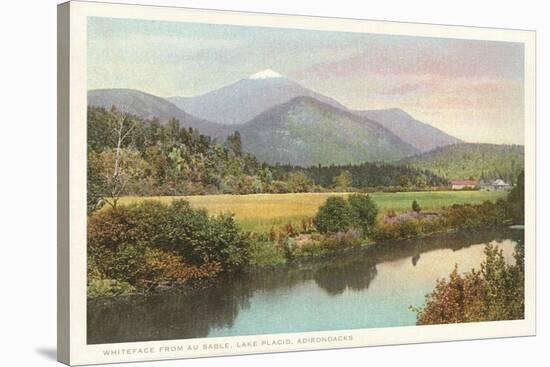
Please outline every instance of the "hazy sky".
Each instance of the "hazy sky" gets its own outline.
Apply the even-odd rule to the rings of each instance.
[[[272,69],[309,88],[332,97],[352,109],[402,108],[414,117],[470,142],[512,143],[523,144],[523,44],[514,43],[461,40],[302,30],[99,18],[88,18],[88,88],[133,88],[164,97],[199,95],[231,83],[265,69]]]

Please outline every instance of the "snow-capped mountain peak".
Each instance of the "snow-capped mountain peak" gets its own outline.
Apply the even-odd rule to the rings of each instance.
[[[278,78],[282,78],[283,76],[275,71],[270,69],[266,69],[266,70],[261,71],[249,76],[249,79],[265,79]]]

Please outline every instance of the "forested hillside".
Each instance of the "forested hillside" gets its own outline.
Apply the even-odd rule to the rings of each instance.
[[[504,179],[507,183],[514,183],[516,177],[524,168],[524,147],[519,145],[505,145],[470,143],[457,144],[439,148],[422,154],[400,160],[398,164],[406,165],[411,167],[430,170],[436,174],[449,179],[469,179],[467,178],[490,180],[498,178]]]
[[[135,116],[122,114],[117,111],[94,107],[88,107],[88,201],[92,207],[102,200],[108,202],[119,196],[131,194],[138,195],[178,195],[216,193],[220,192],[237,193],[262,192],[264,184],[270,181],[269,173],[260,166],[254,156],[242,152],[238,134],[231,134],[223,144],[216,143],[210,137],[201,135],[197,129],[180,127],[178,121],[173,119],[166,124],[161,124],[156,120],[144,120]]]
[[[125,195],[151,196],[156,195],[197,195],[227,193],[232,194],[303,192],[326,191],[336,189],[359,189],[377,187],[398,187],[402,190],[447,184],[445,180],[427,171],[383,164],[367,164],[336,166],[315,166],[308,168],[260,164],[254,155],[243,151],[241,136],[238,131],[231,134],[223,141],[213,139],[192,128],[180,127],[179,121],[172,119],[163,125],[157,120],[145,120],[133,115],[124,114],[114,109],[109,110],[98,107],[88,107],[88,204],[91,211],[101,203],[116,206],[118,198]]]
[[[278,163],[305,166],[320,164],[324,165],[337,164],[355,164],[378,161],[390,161],[419,153],[417,149],[377,123],[309,97],[297,97],[286,103],[277,106],[261,114],[249,122],[238,127],[243,139],[243,146],[248,152],[253,152],[260,161],[272,164]]]

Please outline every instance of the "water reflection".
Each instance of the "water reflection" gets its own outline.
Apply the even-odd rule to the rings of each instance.
[[[347,289],[355,290],[357,291],[367,289],[372,280],[376,277],[377,273],[376,264],[368,259],[359,259],[347,262],[343,262],[339,261],[333,264],[322,266],[315,272],[314,279],[317,285],[331,295],[336,295],[341,294]]]
[[[232,277],[215,286],[191,295],[174,293],[107,300],[88,300],[88,344],[178,339],[205,337],[215,335],[241,335],[255,333],[304,331],[345,328],[375,327],[388,325],[393,326],[410,323],[411,317],[408,306],[432,288],[436,278],[448,274],[456,262],[478,264],[482,258],[482,246],[477,246],[475,251],[467,250],[473,245],[509,239],[519,242],[524,231],[498,229],[474,232],[463,232],[381,244],[318,259],[310,260],[270,270],[264,270]],[[338,316],[342,319],[323,320],[311,314],[323,309]],[[299,321],[291,331],[285,322],[291,312]],[[379,312],[385,317],[384,324],[377,324],[367,317]],[[318,302],[312,312],[311,302]],[[376,289],[369,290],[376,280]],[[419,263],[421,255],[427,258]],[[359,296],[350,295],[348,291]]]

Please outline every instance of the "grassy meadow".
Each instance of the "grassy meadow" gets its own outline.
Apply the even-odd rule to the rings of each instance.
[[[313,217],[316,213],[319,206],[323,204],[329,196],[346,196],[350,193],[294,193],[290,194],[267,194],[233,195],[181,196],[140,197],[130,196],[121,198],[119,203],[123,205],[148,200],[157,200],[168,202],[177,198],[188,200],[195,208],[204,208],[211,214],[230,212],[235,214],[237,220],[243,229],[249,231],[264,232],[269,231],[272,226],[278,227],[290,222],[299,226],[302,219]],[[454,204],[462,204],[466,203],[477,204],[487,200],[493,201],[506,196],[507,192],[463,191],[438,191],[434,192],[409,192],[387,193],[374,193],[370,194],[382,212],[391,209],[398,211],[410,209],[412,201],[416,199],[421,206],[423,210],[434,210]]]

